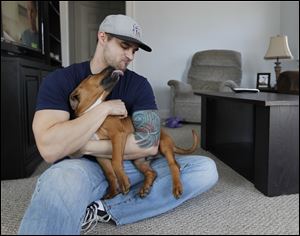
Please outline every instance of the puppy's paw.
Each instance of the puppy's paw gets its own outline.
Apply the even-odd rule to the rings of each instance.
[[[122,193],[125,194],[127,194],[129,192],[131,184],[130,186],[130,184],[129,180],[127,176],[126,176],[120,180],[119,183],[120,188]]]
[[[181,196],[183,192],[183,188],[181,183],[178,183],[177,185],[173,187],[173,194],[176,199],[179,199]]]
[[[118,183],[120,190],[123,194],[127,194],[129,192],[130,188],[130,182],[128,177],[123,170],[115,171],[117,177]]]
[[[151,190],[151,186],[144,186],[140,189],[139,194],[141,198],[143,198],[147,196],[150,192]]]

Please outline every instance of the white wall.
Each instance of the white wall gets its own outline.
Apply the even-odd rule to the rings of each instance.
[[[186,81],[187,71],[191,61],[192,56],[196,51],[211,49],[230,49],[240,51],[242,55],[242,67],[243,73],[242,86],[247,87],[256,87],[256,76],[258,72],[272,72],[272,84],[275,84],[274,62],[264,60],[263,58],[268,47],[270,37],[280,33],[280,1],[266,2],[257,2],[253,1],[243,2],[233,2],[229,1],[223,2],[216,1],[212,2],[205,1],[197,2],[180,2],[164,1],[156,2],[140,1],[134,3],[134,17],[143,29],[143,38],[152,48],[154,52],[148,53],[140,50],[136,57],[134,64],[135,71],[147,77],[154,89],[158,105],[162,116],[165,117],[169,115],[170,94],[170,90],[167,84],[168,80],[173,79]],[[298,26],[292,27],[294,31],[298,31]]]
[[[288,36],[289,46],[292,54],[294,58],[294,60],[282,60],[282,71],[289,70],[295,70],[295,68],[299,68],[299,2],[297,1],[283,1],[282,3],[281,1],[280,14],[280,33]]]
[[[263,2],[249,1],[245,2],[239,1],[209,1],[193,2],[167,1],[126,1],[126,14],[132,16],[143,27],[143,38],[154,50],[150,53],[140,50],[130,68],[147,77],[153,87],[162,118],[169,116],[170,89],[167,85],[168,80],[173,79],[186,81],[187,71],[194,53],[201,50],[214,49],[230,49],[240,51],[242,55],[242,68],[243,72],[242,87],[256,87],[256,76],[258,72],[271,72],[272,76],[271,85],[275,84],[274,62],[263,59],[269,44],[270,37],[282,33],[288,35],[290,48],[295,57],[299,48],[299,1],[282,1]],[[282,60],[283,70],[298,70],[298,62]],[[68,56],[64,55],[69,49],[63,48],[63,65],[68,66],[67,60]],[[64,9],[68,9],[64,4],[62,15],[69,15]],[[62,28],[61,33],[65,34],[69,31]],[[67,27],[68,23],[62,24]],[[62,36],[62,40],[67,38]],[[62,20],[66,20],[65,16]]]

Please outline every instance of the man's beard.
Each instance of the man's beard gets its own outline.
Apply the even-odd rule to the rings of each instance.
[[[117,69],[124,71],[126,70],[130,62],[122,60],[121,62],[117,63],[118,64],[114,67]]]
[[[119,60],[117,60],[111,57],[108,52],[110,51],[104,50],[104,58],[106,62],[107,65],[111,66],[116,69],[120,70],[124,72],[127,68],[131,61],[127,59],[126,58],[126,57],[123,58]]]

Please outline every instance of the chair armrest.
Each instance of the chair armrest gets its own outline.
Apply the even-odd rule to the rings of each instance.
[[[231,88],[235,88],[238,87],[238,84],[232,80],[227,80],[225,81],[220,84],[219,91],[224,92],[233,92]]]
[[[169,80],[167,84],[174,90],[174,95],[179,94],[193,94],[193,90],[191,85],[187,83],[181,81],[175,80]]]

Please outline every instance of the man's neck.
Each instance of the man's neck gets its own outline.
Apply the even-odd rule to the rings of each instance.
[[[102,61],[98,58],[94,56],[90,62],[90,67],[92,74],[97,74],[101,72],[105,67],[106,69],[106,67]]]
[[[90,67],[92,74],[97,74],[99,73],[108,66],[104,61],[103,56],[102,58],[103,52],[99,46],[98,43],[96,49],[96,50],[93,57],[90,62]]]

